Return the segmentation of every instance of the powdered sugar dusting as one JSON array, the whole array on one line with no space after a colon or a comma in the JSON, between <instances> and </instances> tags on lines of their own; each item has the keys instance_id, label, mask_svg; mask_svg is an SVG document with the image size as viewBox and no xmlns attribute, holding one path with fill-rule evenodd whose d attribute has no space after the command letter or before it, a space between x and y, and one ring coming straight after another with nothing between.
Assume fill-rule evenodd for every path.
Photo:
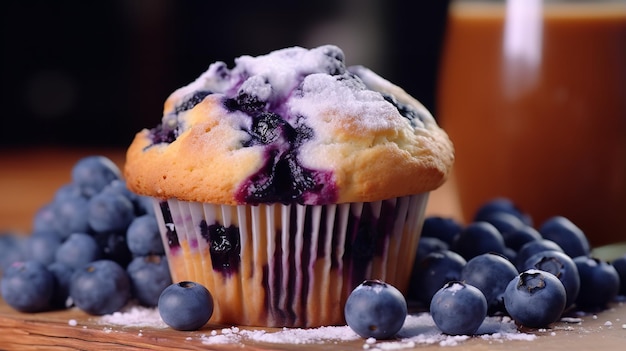
<instances>
[{"instance_id":1,"label":"powdered sugar dusting","mask_svg":"<svg viewBox=\"0 0 626 351\"><path fill-rule=\"evenodd\" d=\"M235 327L227 329L222 329L220 333L215 333L201 338L202 344L240 343L246 340L256 342L280 344L318 344L330 342L344 342L357 340L361 338L347 326L326 326L322 327L305 329L299 328L285 328L279 331L254 330L240 329Z\"/></svg>"},{"instance_id":2,"label":"powdered sugar dusting","mask_svg":"<svg viewBox=\"0 0 626 351\"><path fill-rule=\"evenodd\" d=\"M400 350L423 345L456 346L474 338L490 341L531 341L536 339L537 335L520 332L514 322L508 317L487 317L478 330L475 337L467 335L452 336L443 334L436 326L429 313L420 313L407 316L405 323L394 340L377 340L373 338L363 339L347 326L326 326L315 328L288 328L267 330L263 329L247 329L236 327L217 329L188 338L190 341L197 340L204 345L255 343L300 345L309 344L331 344L352 343L361 340L363 349L372 350ZM97 322L110 326L114 325L140 327L146 327L158 329L168 328L159 315L157 309L137 306L130 306L122 311L100 317Z\"/></svg>"},{"instance_id":3,"label":"powdered sugar dusting","mask_svg":"<svg viewBox=\"0 0 626 351\"><path fill-rule=\"evenodd\" d=\"M454 294L455 293L461 290L466 286L460 282L452 282L447 285L448 290Z\"/></svg>"},{"instance_id":4,"label":"powdered sugar dusting","mask_svg":"<svg viewBox=\"0 0 626 351\"><path fill-rule=\"evenodd\" d=\"M201 342L206 345L215 344L234 344L249 341L263 343L286 344L311 344L352 342L356 340L363 340L363 349L374 350L397 350L415 347L421 345L455 346L472 338L468 335L452 336L441 333L428 313L424 313L408 316L403 327L395 340L377 340L373 338L362 339L347 326L333 326L305 329L291 329L285 328L279 331L251 330L236 328L223 329L201 337ZM486 340L501 340L531 341L536 339L536 335L519 332L514 322L509 317L488 317L478 330L479 338Z\"/></svg>"},{"instance_id":5,"label":"powdered sugar dusting","mask_svg":"<svg viewBox=\"0 0 626 351\"><path fill-rule=\"evenodd\" d=\"M403 327L398 335L401 340L391 342L396 343L410 345L426 344L427 345L454 346L472 337L467 335L453 336L443 334L436 326L429 312L408 316ZM537 337L533 334L528 334L519 332L514 322L509 317L487 317L476 333L480 338L490 340L522 340L531 341ZM390 349L388 345L383 345L390 342L381 342L376 345L380 349Z\"/></svg>"},{"instance_id":6,"label":"powdered sugar dusting","mask_svg":"<svg viewBox=\"0 0 626 351\"><path fill-rule=\"evenodd\" d=\"M246 331L244 335L249 338L259 342L278 343L300 344L321 343L331 341L347 341L356 340L360 338L357 334L352 331L349 327L345 326L334 327L329 326L327 327L323 327L308 329L285 329L281 331L269 333L261 331L262 332L250 332Z\"/></svg>"},{"instance_id":7,"label":"powdered sugar dusting","mask_svg":"<svg viewBox=\"0 0 626 351\"><path fill-rule=\"evenodd\" d=\"M168 328L167 324L164 323L160 317L158 310L154 308L149 308L138 306L131 306L112 314L101 316L98 321L102 324L107 324L138 327L150 327L158 329Z\"/></svg>"},{"instance_id":8,"label":"powdered sugar dusting","mask_svg":"<svg viewBox=\"0 0 626 351\"><path fill-rule=\"evenodd\" d=\"M401 129L403 124L408 123L406 119L399 117L398 109L383 99L382 95L377 92L365 89L364 85L351 84L348 80L339 81L328 75L317 74L306 77L302 84L303 94L290 100L288 104L293 114L307 116L328 116L338 111L355 119L352 127L359 127L365 130L380 130ZM322 118L311 118L308 122L313 125L333 122ZM323 130L320 125L316 130Z\"/></svg>"},{"instance_id":9,"label":"powdered sugar dusting","mask_svg":"<svg viewBox=\"0 0 626 351\"><path fill-rule=\"evenodd\" d=\"M312 118L317 116L321 119L308 122L313 123L329 123L324 117L339 112L360 120L355 125L374 130L402 129L409 121L401 117L396 107L384 99L378 90L406 95L388 81L363 67L355 67L351 72L346 65L343 50L330 44L309 50L299 47L292 47L274 51L265 55L253 56L245 55L235 59L235 66L229 69L224 62L216 62L210 65L208 70L193 82L175 91L171 96L172 101L180 101L198 91L208 91L231 98L244 94L266 103L266 108L278 110L286 120L292 116L306 116ZM410 101L419 110L422 117L428 119L427 123L434 123L432 116L417 101ZM424 128L423 121L419 120L413 122L416 127Z\"/></svg>"}]
</instances>

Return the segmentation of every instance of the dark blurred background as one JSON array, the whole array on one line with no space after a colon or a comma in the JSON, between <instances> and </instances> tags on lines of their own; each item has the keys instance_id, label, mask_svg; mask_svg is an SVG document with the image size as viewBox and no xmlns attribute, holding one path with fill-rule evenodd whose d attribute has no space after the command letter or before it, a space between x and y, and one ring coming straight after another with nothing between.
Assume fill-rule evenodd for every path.
<instances>
[{"instance_id":1,"label":"dark blurred background","mask_svg":"<svg viewBox=\"0 0 626 351\"><path fill-rule=\"evenodd\" d=\"M218 59L232 66L234 58L244 54L257 55L290 46L314 47L325 44L336 44L344 50L348 64L362 64L402 87L425 104L436 115L434 104L435 79L448 1L376 0L327 0L307 1L285 0L176 1L172 0L52 1L8 0L4 2L0 13L1 39L1 102L0 147L39 145L126 147L139 129L156 125L160 121L163 102L172 91L191 82Z\"/></svg>"}]
</instances>

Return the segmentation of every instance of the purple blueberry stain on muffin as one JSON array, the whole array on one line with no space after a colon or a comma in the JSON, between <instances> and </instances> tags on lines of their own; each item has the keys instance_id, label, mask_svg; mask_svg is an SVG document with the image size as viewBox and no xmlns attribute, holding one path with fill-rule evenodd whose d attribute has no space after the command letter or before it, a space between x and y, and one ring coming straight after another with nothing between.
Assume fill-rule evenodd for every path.
<instances>
[{"instance_id":1,"label":"purple blueberry stain on muffin","mask_svg":"<svg viewBox=\"0 0 626 351\"><path fill-rule=\"evenodd\" d=\"M296 202L301 204L308 203L331 203L337 198L337 190L332 180L332 172L317 171L305 168L297 161L297 153L293 151L281 153L271 148L268 152L267 162L260 170L245 181L240 188L236 197L240 202L252 204L269 203L282 203L287 204Z\"/></svg>"},{"instance_id":2,"label":"purple blueberry stain on muffin","mask_svg":"<svg viewBox=\"0 0 626 351\"><path fill-rule=\"evenodd\" d=\"M214 94L211 91L202 89L202 90L193 91L192 93L188 94L177 103L175 105L173 111L164 115L161 122L157 126L150 130L151 146L164 143L167 144L172 143L180 134L182 130L181 124L179 116L182 113L192 109L209 95Z\"/></svg>"},{"instance_id":3,"label":"purple blueberry stain on muffin","mask_svg":"<svg viewBox=\"0 0 626 351\"><path fill-rule=\"evenodd\" d=\"M375 215L372 203L364 203L362 213L358 216L351 214L348 226L349 230L345 248L344 258L345 264L351 266L351 281L354 286L366 279L367 272L367 268L374 258L382 256L386 249L393 231L394 223L398 217L397 208L394 204L389 201L382 201L379 213Z\"/></svg>"},{"instance_id":4,"label":"purple blueberry stain on muffin","mask_svg":"<svg viewBox=\"0 0 626 351\"><path fill-rule=\"evenodd\" d=\"M205 97L212 94L212 92L207 90L197 90L199 91L194 91L191 95L185 98L179 103L175 105L173 113L178 114L185 111L190 110L198 104L203 101Z\"/></svg>"},{"instance_id":5,"label":"purple blueberry stain on muffin","mask_svg":"<svg viewBox=\"0 0 626 351\"><path fill-rule=\"evenodd\" d=\"M304 203L311 200L316 200L312 203L331 202L336 198L336 190L333 185L331 172L318 171L304 167L298 159L298 147L307 140L313 137L312 129L301 122L305 118L293 118L300 124L295 128L279 115L271 112L262 112L254 116L249 132L250 139L244 142L244 147L256 146L261 145L265 147L264 154L265 164L241 185L237 193L237 198L239 202L252 204L267 203Z\"/></svg>"},{"instance_id":6,"label":"purple blueberry stain on muffin","mask_svg":"<svg viewBox=\"0 0 626 351\"><path fill-rule=\"evenodd\" d=\"M168 144L174 141L178 137L177 128L178 123L174 114L169 114L163 118L163 122L159 124L155 127L150 130L150 136L151 144L146 148L148 148L154 145L163 144L163 143Z\"/></svg>"}]
</instances>

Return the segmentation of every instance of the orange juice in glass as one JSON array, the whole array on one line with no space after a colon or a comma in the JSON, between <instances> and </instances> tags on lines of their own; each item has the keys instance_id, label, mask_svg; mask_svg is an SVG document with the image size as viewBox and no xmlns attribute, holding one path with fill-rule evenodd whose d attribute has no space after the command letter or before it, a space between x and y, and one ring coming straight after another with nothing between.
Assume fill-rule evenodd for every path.
<instances>
[{"instance_id":1,"label":"orange juice in glass","mask_svg":"<svg viewBox=\"0 0 626 351\"><path fill-rule=\"evenodd\" d=\"M471 220L476 209L487 200L500 196L508 197L531 215L537 225L553 215L567 216L585 232L593 246L626 240L626 91L626 1L572 1L522 0L480 1L459 0L451 2L438 87L437 110L439 119L454 143L456 151L455 177L465 221Z\"/></svg>"}]
</instances>

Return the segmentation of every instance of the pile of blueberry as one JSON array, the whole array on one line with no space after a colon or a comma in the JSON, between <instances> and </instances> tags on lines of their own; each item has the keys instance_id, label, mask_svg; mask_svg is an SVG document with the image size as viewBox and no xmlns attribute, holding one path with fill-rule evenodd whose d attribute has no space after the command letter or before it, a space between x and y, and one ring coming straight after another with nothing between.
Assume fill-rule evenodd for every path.
<instances>
[{"instance_id":1,"label":"pile of blueberry","mask_svg":"<svg viewBox=\"0 0 626 351\"><path fill-rule=\"evenodd\" d=\"M26 236L9 233L0 234L0 294L7 304L17 310L25 312L38 312L75 306L92 315L103 315L118 311L133 299L143 306L156 307L161 292L172 283L158 227L151 203L148 198L136 195L128 190L118 167L108 158L101 156L90 156L79 160L71 169L71 181L57 190L52 200L41 208L33 218L33 232Z\"/></svg>"},{"instance_id":2,"label":"pile of blueberry","mask_svg":"<svg viewBox=\"0 0 626 351\"><path fill-rule=\"evenodd\" d=\"M496 198L480 207L469 224L463 225L454 219L436 216L426 218L423 229L407 296L380 293L371 288L372 282L358 289L368 289L371 303L367 313L359 310L363 306L347 305L345 311L347 323L362 337L377 337L379 329L392 330L383 336L392 337L401 326L384 325L362 316L391 312L396 304L409 302L429 310L436 325L444 333L452 335L474 335L487 316L509 316L519 325L532 328L543 328L571 313L581 312L595 313L607 308L609 303L626 294L626 255L609 262L593 257L588 240L580 228L565 217L554 216L535 228L530 216L519 209L510 199ZM395 319L404 320L406 314L395 312Z\"/></svg>"}]
</instances>

